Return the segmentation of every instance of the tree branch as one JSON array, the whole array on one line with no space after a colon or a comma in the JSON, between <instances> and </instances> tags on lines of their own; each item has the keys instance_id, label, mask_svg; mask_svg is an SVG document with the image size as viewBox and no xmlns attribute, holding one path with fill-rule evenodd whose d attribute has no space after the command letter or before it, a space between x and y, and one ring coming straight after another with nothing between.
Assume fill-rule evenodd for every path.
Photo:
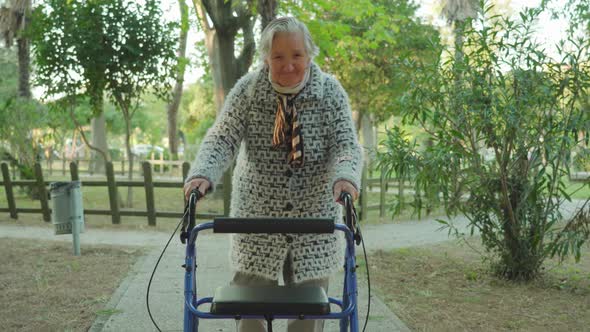
<instances>
[{"instance_id":1,"label":"tree branch","mask_svg":"<svg viewBox=\"0 0 590 332\"><path fill-rule=\"evenodd\" d=\"M110 160L105 152L89 143L89 142L81 126L75 117L72 107L69 107L68 109L70 117L76 126L86 146L92 150L98 152L103 158L104 162L110 161Z\"/></svg>"},{"instance_id":2,"label":"tree branch","mask_svg":"<svg viewBox=\"0 0 590 332\"><path fill-rule=\"evenodd\" d=\"M201 0L201 5L201 9L202 13L208 14L208 16L213 24L213 27L210 27L207 21L207 17L203 14L202 20L206 21L209 28L210 29L215 29L220 27L221 21L218 11L216 9L217 7L211 2L215 0ZM193 0L193 4L194 3L199 0Z\"/></svg>"}]
</instances>

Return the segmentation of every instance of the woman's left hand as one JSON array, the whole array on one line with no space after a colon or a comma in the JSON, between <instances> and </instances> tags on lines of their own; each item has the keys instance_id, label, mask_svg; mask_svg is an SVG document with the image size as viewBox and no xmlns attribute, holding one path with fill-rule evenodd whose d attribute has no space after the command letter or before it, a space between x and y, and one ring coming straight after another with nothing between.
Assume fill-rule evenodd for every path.
<instances>
[{"instance_id":1,"label":"woman's left hand","mask_svg":"<svg viewBox=\"0 0 590 332\"><path fill-rule=\"evenodd\" d=\"M343 180L338 180L334 185L334 199L337 203L342 204L344 203L340 200L340 196L342 192L346 192L350 194L352 196L352 200L355 201L358 197L359 194L357 190L350 182Z\"/></svg>"}]
</instances>

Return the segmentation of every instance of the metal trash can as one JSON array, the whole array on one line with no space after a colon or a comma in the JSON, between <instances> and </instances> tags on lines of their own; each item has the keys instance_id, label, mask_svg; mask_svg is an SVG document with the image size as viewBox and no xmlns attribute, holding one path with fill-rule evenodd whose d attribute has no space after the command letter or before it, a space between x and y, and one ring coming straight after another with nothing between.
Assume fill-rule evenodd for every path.
<instances>
[{"instance_id":1,"label":"metal trash can","mask_svg":"<svg viewBox=\"0 0 590 332\"><path fill-rule=\"evenodd\" d=\"M63 234L72 234L76 231L80 233L84 232L84 223L83 208L81 190L81 185L80 181L72 181L70 182L56 182L50 183L50 197L52 201L52 208L51 219L54 226L56 235Z\"/></svg>"}]
</instances>

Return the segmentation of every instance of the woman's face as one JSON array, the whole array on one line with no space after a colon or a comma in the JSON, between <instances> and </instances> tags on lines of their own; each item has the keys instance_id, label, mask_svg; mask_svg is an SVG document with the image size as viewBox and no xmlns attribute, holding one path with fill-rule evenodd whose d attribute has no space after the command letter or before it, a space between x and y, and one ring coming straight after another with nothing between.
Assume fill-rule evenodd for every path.
<instances>
[{"instance_id":1,"label":"woman's face","mask_svg":"<svg viewBox=\"0 0 590 332\"><path fill-rule=\"evenodd\" d=\"M309 56L307 54L305 49L303 37L301 33L278 32L274 36L269 57L266 61L270 68L270 71L273 82L285 87L290 87L295 85L302 81L305 75L306 69L310 62Z\"/></svg>"}]
</instances>

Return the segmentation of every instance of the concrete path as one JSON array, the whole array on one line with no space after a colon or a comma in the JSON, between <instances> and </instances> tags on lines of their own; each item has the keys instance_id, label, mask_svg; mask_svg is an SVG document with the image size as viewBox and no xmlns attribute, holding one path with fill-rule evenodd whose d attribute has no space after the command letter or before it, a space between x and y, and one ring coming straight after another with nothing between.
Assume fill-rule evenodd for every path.
<instances>
[{"instance_id":1,"label":"concrete path","mask_svg":"<svg viewBox=\"0 0 590 332\"><path fill-rule=\"evenodd\" d=\"M82 255L84 254L84 245L93 244L142 246L149 248L148 253L138 261L107 304L106 309L113 309L117 313L109 317L99 317L89 331L99 332L156 331L149 318L145 302L147 285L155 263L170 235L162 232L146 231L110 230L88 229L81 235ZM183 278L184 248L176 234L164 255L152 282L150 293L150 305L153 316L162 331L181 331L183 322ZM398 224L371 225L364 228L363 233L367 250L389 249L430 244L449 240L446 230L439 231L441 225L432 218L420 221L406 222ZM211 295L216 287L228 284L231 275L228 265L228 255L229 243L227 235L209 234L205 233L197 239L199 295ZM384 304L378 297L373 294L371 304L371 316L366 331L376 332L410 331ZM11 225L7 222L0 222L0 237L25 238L72 242L70 235L55 236L51 227L32 227ZM201 320L200 331L235 331L235 322L226 320ZM362 279L359 282L359 314L362 328L366 313L367 297L366 281ZM340 272L331 280L329 296L339 297L343 278ZM460 231L468 233L466 218L456 218L453 222ZM338 331L338 325L334 320L326 324L326 332ZM564 205L563 214L568 216L578 203ZM283 324L276 322L277 331L284 331ZM359 248L357 255L361 254Z\"/></svg>"}]
</instances>

